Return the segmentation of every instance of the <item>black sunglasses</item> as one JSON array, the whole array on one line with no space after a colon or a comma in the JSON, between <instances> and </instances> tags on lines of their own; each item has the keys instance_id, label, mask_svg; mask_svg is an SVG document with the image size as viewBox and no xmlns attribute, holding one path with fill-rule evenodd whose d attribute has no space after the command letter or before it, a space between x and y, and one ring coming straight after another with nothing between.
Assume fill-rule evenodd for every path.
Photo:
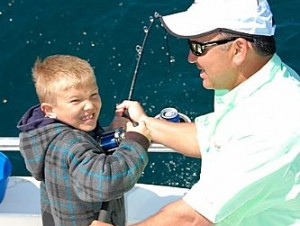
<instances>
[{"instance_id":1,"label":"black sunglasses","mask_svg":"<svg viewBox=\"0 0 300 226\"><path fill-rule=\"evenodd\" d=\"M231 38L219 40L207 42L201 42L193 41L188 39L188 43L191 51L194 55L199 56L205 55L204 54L206 49L215 46L225 44L229 42L233 41L239 38L242 38L248 40L246 41L254 42L254 39L246 37L231 37Z\"/></svg>"}]
</instances>

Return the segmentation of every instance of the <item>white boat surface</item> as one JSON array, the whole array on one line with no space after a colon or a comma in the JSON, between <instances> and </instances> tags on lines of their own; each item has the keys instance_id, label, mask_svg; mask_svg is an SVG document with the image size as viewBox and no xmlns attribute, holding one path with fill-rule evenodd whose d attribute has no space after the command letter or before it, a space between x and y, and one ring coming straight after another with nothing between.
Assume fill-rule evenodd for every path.
<instances>
[{"instance_id":1,"label":"white boat surface","mask_svg":"<svg viewBox=\"0 0 300 226\"><path fill-rule=\"evenodd\" d=\"M3 200L0 204L0 226L13 226L17 225L28 226L42 226L40 207L40 197L39 190L40 182L29 176L10 176L8 179L8 183L6 193ZM125 194L126 211L128 224L131 224L142 220L156 213L162 207L171 202L179 199L187 192L188 188L183 188L168 186L144 184L138 183L135 187ZM0 151L19 151L18 141L19 142L18 138L9 137L5 138L0 136ZM175 151L158 144L152 144L149 150L151 152L173 152Z\"/></svg>"}]
</instances>

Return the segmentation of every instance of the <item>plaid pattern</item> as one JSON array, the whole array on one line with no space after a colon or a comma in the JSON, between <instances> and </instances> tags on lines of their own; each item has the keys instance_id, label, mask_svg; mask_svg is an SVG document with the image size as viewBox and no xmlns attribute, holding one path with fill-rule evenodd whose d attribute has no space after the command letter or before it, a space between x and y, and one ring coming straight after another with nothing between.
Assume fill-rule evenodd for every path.
<instances>
[{"instance_id":1,"label":"plaid pattern","mask_svg":"<svg viewBox=\"0 0 300 226\"><path fill-rule=\"evenodd\" d=\"M19 136L20 138L20 149L27 168L36 179L41 180L41 205L44 225L54 225L58 226L81 225L87 226L93 220L98 218L103 202L109 202L107 204L118 208L109 212L110 215L108 221L118 225L125 225L125 214L123 196L124 193L132 188L138 180L148 161L147 151L139 143L133 140L125 139L120 145L111 155L104 152L94 138L85 132L77 130L61 123L52 123L29 131L22 131Z\"/></svg>"}]
</instances>

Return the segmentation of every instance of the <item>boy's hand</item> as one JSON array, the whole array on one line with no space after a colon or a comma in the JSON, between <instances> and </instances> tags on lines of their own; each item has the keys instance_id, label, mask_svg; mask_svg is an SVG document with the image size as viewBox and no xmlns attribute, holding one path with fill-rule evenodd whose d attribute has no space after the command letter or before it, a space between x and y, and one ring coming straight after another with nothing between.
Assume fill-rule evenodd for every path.
<instances>
[{"instance_id":1,"label":"boy's hand","mask_svg":"<svg viewBox=\"0 0 300 226\"><path fill-rule=\"evenodd\" d=\"M116 115L115 116L109 127L111 129L116 129L121 127L124 128L126 127L126 122L127 124L128 120L129 119Z\"/></svg>"},{"instance_id":2,"label":"boy's hand","mask_svg":"<svg viewBox=\"0 0 300 226\"><path fill-rule=\"evenodd\" d=\"M141 105L136 101L129 101L125 100L120 104L116 105L116 114L115 112L116 117L118 117L123 116L126 111L126 118L129 118L130 121L126 123L126 131L132 131L137 132L143 135L151 142L151 139L150 132L146 126L144 121L147 117Z\"/></svg>"}]
</instances>

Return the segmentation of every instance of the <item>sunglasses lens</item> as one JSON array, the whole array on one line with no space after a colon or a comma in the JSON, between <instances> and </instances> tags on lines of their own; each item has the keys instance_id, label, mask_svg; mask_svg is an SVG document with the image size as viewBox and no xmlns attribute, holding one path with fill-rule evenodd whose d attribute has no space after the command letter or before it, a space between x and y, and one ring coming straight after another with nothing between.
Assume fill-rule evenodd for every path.
<instances>
[{"instance_id":1,"label":"sunglasses lens","mask_svg":"<svg viewBox=\"0 0 300 226\"><path fill-rule=\"evenodd\" d=\"M199 56L202 54L201 47L198 43L193 42L189 40L188 41L190 48L191 51L194 55Z\"/></svg>"}]
</instances>

